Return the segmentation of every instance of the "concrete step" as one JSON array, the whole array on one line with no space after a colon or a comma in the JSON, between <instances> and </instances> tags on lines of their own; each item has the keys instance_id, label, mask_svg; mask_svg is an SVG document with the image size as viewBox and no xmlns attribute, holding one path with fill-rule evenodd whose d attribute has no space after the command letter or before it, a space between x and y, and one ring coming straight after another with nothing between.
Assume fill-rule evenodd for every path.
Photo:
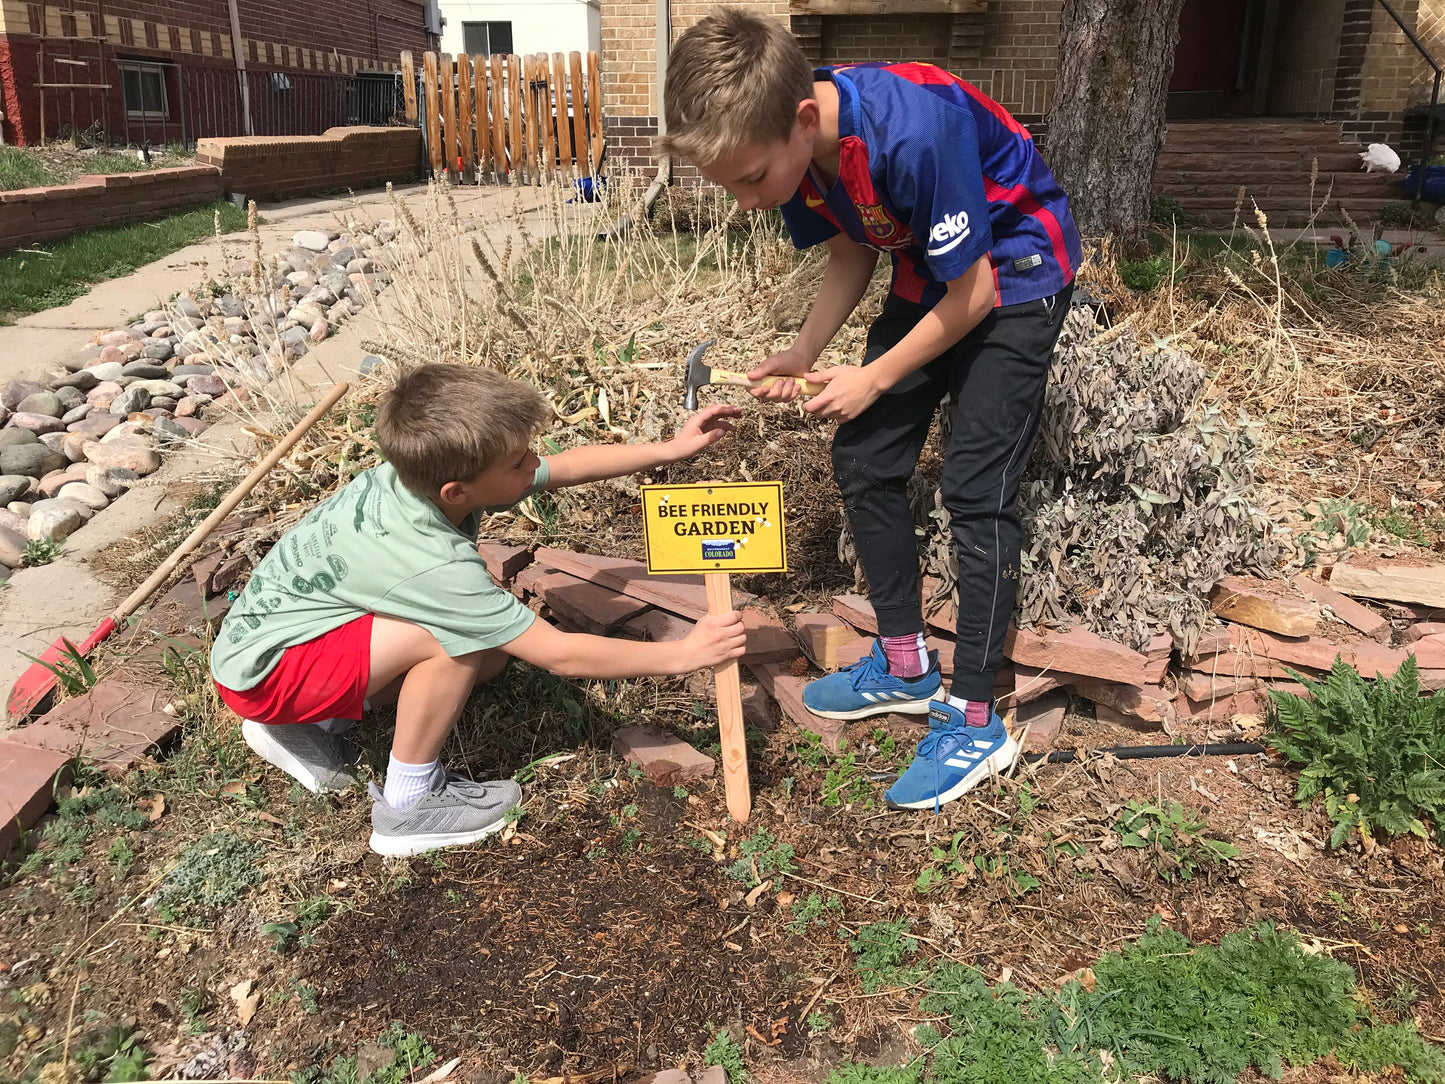
<instances>
[{"instance_id":1,"label":"concrete step","mask_svg":"<svg viewBox=\"0 0 1445 1084\"><path fill-rule=\"evenodd\" d=\"M1159 168L1183 170L1203 170L1226 171L1242 176L1251 172L1288 169L1307 173L1317 166L1320 172L1363 173L1358 152L1344 150L1323 152L1317 149L1304 150L1213 152L1170 150L1166 147L1157 159Z\"/></svg>"}]
</instances>

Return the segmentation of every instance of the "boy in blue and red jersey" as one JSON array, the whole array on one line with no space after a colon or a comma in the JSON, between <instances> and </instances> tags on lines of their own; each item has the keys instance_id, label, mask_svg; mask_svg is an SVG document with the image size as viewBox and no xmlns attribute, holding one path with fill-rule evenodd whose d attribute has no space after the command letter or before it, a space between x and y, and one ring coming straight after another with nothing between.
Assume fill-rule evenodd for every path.
<instances>
[{"instance_id":1,"label":"boy in blue and red jersey","mask_svg":"<svg viewBox=\"0 0 1445 1084\"><path fill-rule=\"evenodd\" d=\"M803 409L837 423L832 463L877 616L881 638L862 662L809 684L803 699L816 714L848 720L896 710L930 715L930 733L886 798L896 808L936 809L1015 761L1019 752L993 708L993 688L1017 591L1021 542L1016 506L1019 483L1035 439L1052 353L1066 313L1082 248L1066 200L1024 126L975 87L928 64L862 64L813 69L781 22L722 8L684 33L671 52L664 98L663 149L694 161L706 178L733 193L742 209L778 207L796 246L828 245L829 261L810 313L791 347L766 359L748 375L798 377L827 384ZM950 425L942 483L958 564L957 634L950 688L944 691L939 660L925 645L917 547L906 489L938 405L947 397ZM813 370L818 357L863 297L881 249L893 264L890 294L869 330L862 365ZM791 399L800 390L791 378L753 392L761 399Z\"/></svg>"}]
</instances>

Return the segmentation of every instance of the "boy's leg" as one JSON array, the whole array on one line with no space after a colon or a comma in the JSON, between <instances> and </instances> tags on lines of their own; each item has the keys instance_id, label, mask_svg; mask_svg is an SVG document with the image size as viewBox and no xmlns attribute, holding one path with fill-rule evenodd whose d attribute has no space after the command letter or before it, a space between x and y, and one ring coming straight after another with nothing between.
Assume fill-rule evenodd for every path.
<instances>
[{"instance_id":1,"label":"boy's leg","mask_svg":"<svg viewBox=\"0 0 1445 1084\"><path fill-rule=\"evenodd\" d=\"M944 466L942 496L949 514L958 568L957 638L950 694L930 706L930 729L906 772L886 793L890 806L935 810L1013 764L1020 750L993 710L993 687L1017 593L1021 532L1016 510L1019 481L1029 459L1037 431L1053 349L1066 314L1071 288L1049 299L994 311L959 346L951 375L951 433Z\"/></svg>"},{"instance_id":2,"label":"boy's leg","mask_svg":"<svg viewBox=\"0 0 1445 1084\"><path fill-rule=\"evenodd\" d=\"M1071 286L1052 297L997 310L962 343L951 381L951 433L943 470L942 500L949 513L958 569L957 637L950 695L961 700L991 702L996 674L1002 662L1005 634L1015 606L1019 577L1021 530L1016 508L1020 479L1027 465L1037 432L1053 350L1068 311Z\"/></svg>"},{"instance_id":3,"label":"boy's leg","mask_svg":"<svg viewBox=\"0 0 1445 1084\"><path fill-rule=\"evenodd\" d=\"M371 670L367 694L384 697L398 681L396 730L383 792L373 787L372 849L386 855L416 854L438 847L468 843L484 838L503 827L505 813L521 799L520 788L513 782L479 783L446 774L439 756L475 684L498 674L508 661L501 651L482 651L451 658L431 633L415 624L377 616L373 624Z\"/></svg>"},{"instance_id":4,"label":"boy's leg","mask_svg":"<svg viewBox=\"0 0 1445 1084\"><path fill-rule=\"evenodd\" d=\"M940 683L936 664L923 647L923 624L916 541L907 489L937 407L947 389L949 352L888 390L859 417L838 427L832 450L834 472L879 626L880 642L858 667L819 679L805 688L804 701L811 711L827 717L850 719L891 711L923 713ZM903 338L926 312L925 308L890 295L869 331L863 364L869 364Z\"/></svg>"}]
</instances>

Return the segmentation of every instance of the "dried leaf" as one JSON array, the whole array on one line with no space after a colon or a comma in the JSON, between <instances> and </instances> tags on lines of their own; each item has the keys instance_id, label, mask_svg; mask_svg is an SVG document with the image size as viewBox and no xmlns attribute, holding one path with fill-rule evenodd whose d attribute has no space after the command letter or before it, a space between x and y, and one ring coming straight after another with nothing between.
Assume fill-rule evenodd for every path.
<instances>
[{"instance_id":1,"label":"dried leaf","mask_svg":"<svg viewBox=\"0 0 1445 1084\"><path fill-rule=\"evenodd\" d=\"M245 795L246 789L246 782L242 780L235 780L225 784L220 788L222 793L237 796Z\"/></svg>"},{"instance_id":2,"label":"dried leaf","mask_svg":"<svg viewBox=\"0 0 1445 1084\"><path fill-rule=\"evenodd\" d=\"M284 822L279 818L268 812L262 811L257 814L258 819L266 823L278 826L284 826Z\"/></svg>"},{"instance_id":3,"label":"dried leaf","mask_svg":"<svg viewBox=\"0 0 1445 1084\"><path fill-rule=\"evenodd\" d=\"M166 810L166 804L163 794L157 793L151 797L139 799L135 804L135 808L147 817L150 822L154 823L162 817Z\"/></svg>"},{"instance_id":4,"label":"dried leaf","mask_svg":"<svg viewBox=\"0 0 1445 1084\"><path fill-rule=\"evenodd\" d=\"M446 1079L454 1072L461 1062L461 1057L456 1057L438 1067L422 1079L418 1084L437 1084Z\"/></svg>"},{"instance_id":5,"label":"dried leaf","mask_svg":"<svg viewBox=\"0 0 1445 1084\"><path fill-rule=\"evenodd\" d=\"M246 979L234 985L230 990L230 995L235 1003L240 1024L243 1029L247 1027L256 1013L260 998L260 992L256 988L255 979Z\"/></svg>"}]
</instances>

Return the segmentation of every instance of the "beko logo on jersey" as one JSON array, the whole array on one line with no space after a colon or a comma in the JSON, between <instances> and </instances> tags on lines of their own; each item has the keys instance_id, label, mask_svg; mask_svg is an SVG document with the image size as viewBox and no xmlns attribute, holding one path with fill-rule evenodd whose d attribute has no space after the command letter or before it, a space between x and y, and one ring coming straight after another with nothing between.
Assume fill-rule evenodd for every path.
<instances>
[{"instance_id":1,"label":"beko logo on jersey","mask_svg":"<svg viewBox=\"0 0 1445 1084\"><path fill-rule=\"evenodd\" d=\"M931 245L926 253L931 256L941 255L950 251L964 241L971 233L967 211L955 214L945 214L942 220L933 226L930 235Z\"/></svg>"}]
</instances>

